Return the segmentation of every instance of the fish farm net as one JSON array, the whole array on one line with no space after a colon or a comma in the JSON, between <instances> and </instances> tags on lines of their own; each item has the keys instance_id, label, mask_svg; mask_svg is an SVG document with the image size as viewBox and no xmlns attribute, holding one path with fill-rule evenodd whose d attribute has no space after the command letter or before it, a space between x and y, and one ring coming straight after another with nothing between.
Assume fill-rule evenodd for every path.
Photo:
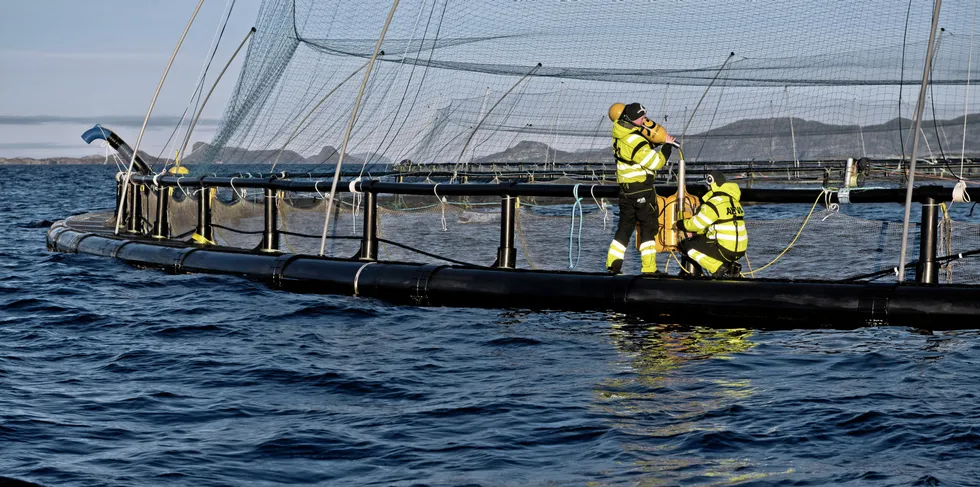
<instances>
[{"instance_id":1,"label":"fish farm net","mask_svg":"<svg viewBox=\"0 0 980 487\"><path fill-rule=\"evenodd\" d=\"M759 278L842 280L886 270L879 278L893 278L901 242L902 222L857 218L815 203L806 215L776 219L753 218L754 205L746 206L746 223L751 242L742 263L744 276ZM473 198L433 196L382 195L378 201L379 259L387 261L445 264L467 264L486 267L493 265L500 242L501 218L500 203ZM583 185L579 203L557 204L549 199L529 197L519 201L516 219L517 269L596 272L604 271L606 251L616 229L616 201L588 196L588 187ZM363 196L349 195L336 199L325 238L322 231L328 206L322 196L315 194L279 194L278 216L281 250L289 253L319 255L330 257L350 258L358 255L363 233ZM211 211L216 244L245 249L259 248L264 225L264 197L261 191L220 189L213 193ZM942 218L937 233L939 257L980 249L980 225ZM168 217L173 235L190 235L197 224L198 200L202 193L172 191ZM939 283L980 284L980 263L977 258L951 261L940 267ZM658 268L672 274L678 273L680 254L667 251L658 253ZM919 223L911 223L908 240L908 261L917 260L920 241ZM639 274L638 251L629 248L623 270L627 273ZM914 265L906 268L909 279L914 279ZM150 193L148 207L155 208L155 197Z\"/></svg>"},{"instance_id":2,"label":"fish farm net","mask_svg":"<svg viewBox=\"0 0 980 487\"><path fill-rule=\"evenodd\" d=\"M221 164L258 164L273 170L321 171L336 164L345 145L344 168L409 162L452 166L519 161L553 165L610 161L608 108L612 103L637 101L683 145L689 162L842 160L848 157L899 161L911 155L913 119L926 60L933 8L932 0L794 3L751 0L637 3L584 1L468 2L449 0L406 0L399 2L386 29L390 2L328 2L309 0L264 0L234 91L212 141L195 145L182 161L195 174L221 173ZM973 81L975 1L949 0L942 3L921 133L920 157L958 159L976 154L976 106L980 101ZM356 115L349 138L344 138L357 104ZM375 63L368 65L376 46L380 48ZM360 98L361 86L368 69L371 73Z\"/></svg>"}]
</instances>

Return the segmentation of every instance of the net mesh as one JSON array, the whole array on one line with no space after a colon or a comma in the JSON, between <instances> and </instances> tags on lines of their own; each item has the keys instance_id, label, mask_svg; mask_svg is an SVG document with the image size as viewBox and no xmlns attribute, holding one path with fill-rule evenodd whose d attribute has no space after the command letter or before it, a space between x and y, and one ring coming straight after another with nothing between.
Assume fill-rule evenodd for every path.
<instances>
[{"instance_id":1,"label":"net mesh","mask_svg":"<svg viewBox=\"0 0 980 487\"><path fill-rule=\"evenodd\" d=\"M797 3L748 0L636 3L583 1L504 2L443 0L403 0L397 6L361 101L345 157L345 166L410 161L429 163L489 162L504 159L522 143L536 143L544 158L554 162L560 150L565 161L599 161L609 159L607 107L616 102L642 101L652 117L681 139L690 161L807 160L869 156L876 158L900 157L911 152L909 133L925 61L934 3L925 0ZM309 0L264 0L236 87L213 141L200 145L184 160L206 174L218 163L261 164L276 168L302 163L305 169L335 164L364 74L391 6L386 2L328 2ZM966 130L974 128L978 98L972 76L975 2L948 0L942 3L932 74L925 107L924 154L959 152Z\"/></svg>"},{"instance_id":2,"label":"net mesh","mask_svg":"<svg viewBox=\"0 0 980 487\"><path fill-rule=\"evenodd\" d=\"M380 164L441 165L446 171L430 180L462 182L454 176L470 166L527 165L530 179L537 168L583 162L607 176L612 161L607 110L612 103L637 101L682 144L688 163L714 163L730 170L732 179L820 181L822 169L801 173L798 162L867 157L880 160L906 158L912 149L911 124L925 64L934 3L926 0L845 2L762 2L755 0L663 2L529 1L401 0L397 6L359 103L358 92L392 4L384 2L329 2L310 0L264 0L237 84L213 139L183 158L194 175L235 173L228 165L297 174L333 171L356 103L359 109L343 156L345 173L363 174ZM742 270L756 277L839 279L894 267L901 244L901 223L859 218L818 208L810 215L776 219L745 209L751 244ZM500 244L500 200L433 196L379 195L379 258L393 261L493 264ZM977 93L972 79L976 1L947 0L942 4L930 85L926 93L920 156L976 155ZM523 198L519 208L516 241L519 268L601 271L616 222L616 202L596 199L582 192L580 201ZM263 195L255 190L219 189L212 204L215 241L242 249L259 247L264 223ZM319 254L326 213L324 192L279 195L280 248L293 253ZM346 258L358 254L363 226L359 196L346 194L336 200L321 253ZM980 248L980 226L946 220L940 228L940 256ZM171 194L171 234L182 235L195 229L199 193L178 189ZM977 283L980 268L969 259L945 266L940 281ZM908 240L909 260L918 258L919 228L914 223ZM797 161L785 174L763 171L771 161ZM661 252L660 269L677 270L675 256ZM628 257L623 271L638 273L638 258Z\"/></svg>"},{"instance_id":3,"label":"net mesh","mask_svg":"<svg viewBox=\"0 0 980 487\"><path fill-rule=\"evenodd\" d=\"M805 215L786 218L766 219L753 217L753 212L772 212L745 206L750 245L742 266L744 275L761 278L838 280L895 268L901 242L902 222L862 219L818 205ZM462 263L491 267L500 246L501 215L499 202L478 201L474 198L451 198L387 195L379 198L378 216L379 260L424 263ZM543 270L603 272L606 254L618 218L614 200L595 199L583 188L578 204L552 204L551 200L527 198L518 204L515 241L518 268ZM318 194L280 194L278 215L281 251L318 255L323 241L323 256L347 259L358 255L363 231L363 201L355 194L336 199L325 240L321 232L326 218L327 202ZM258 191L221 189L213 195L212 214L216 244L247 249L260 247L264 225L264 195ZM980 248L980 225L944 219L939 227L939 256L951 255ZM192 231L197 224L198 192L187 195L174 191L169 211L172 235ZM980 284L980 259L962 259L942 266L939 278L941 283ZM662 251L658 255L659 269L677 274L680 255ZM911 223L908 244L908 261L918 259L919 224ZM627 273L640 273L638 251L629 247L623 269ZM906 268L908 280L914 280L914 265ZM155 205L152 195L148 203Z\"/></svg>"}]
</instances>

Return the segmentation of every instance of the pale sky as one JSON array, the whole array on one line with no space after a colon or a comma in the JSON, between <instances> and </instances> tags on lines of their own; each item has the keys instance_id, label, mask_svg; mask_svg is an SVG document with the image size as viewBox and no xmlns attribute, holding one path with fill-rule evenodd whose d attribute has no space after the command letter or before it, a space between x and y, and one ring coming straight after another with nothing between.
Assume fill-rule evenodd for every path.
<instances>
[{"instance_id":1,"label":"pale sky","mask_svg":"<svg viewBox=\"0 0 980 487\"><path fill-rule=\"evenodd\" d=\"M34 0L25 2L4 2L0 23L0 157L51 157L102 154L106 150L97 144L87 146L79 135L99 122L134 145L155 90L177 42L196 6L198 0ZM144 137L141 148L154 155L161 151L176 122L187 105L216 34L222 24L231 0L205 0L180 50L153 111L153 126ZM254 22L261 0L235 0L231 15L204 87L205 93ZM237 78L244 48L215 91L191 140L209 140Z\"/></svg>"}]
</instances>

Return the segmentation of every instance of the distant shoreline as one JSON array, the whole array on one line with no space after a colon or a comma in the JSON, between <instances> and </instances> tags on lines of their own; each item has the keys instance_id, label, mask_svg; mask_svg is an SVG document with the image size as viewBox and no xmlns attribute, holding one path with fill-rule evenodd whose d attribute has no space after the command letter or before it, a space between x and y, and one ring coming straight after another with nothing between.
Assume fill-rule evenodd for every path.
<instances>
[{"instance_id":1,"label":"distant shoreline","mask_svg":"<svg viewBox=\"0 0 980 487\"><path fill-rule=\"evenodd\" d=\"M8 158L0 157L0 166L11 165L29 165L33 166L50 165L101 165L106 163L106 159L104 155L91 155L93 156L73 157L60 157L42 158L18 157Z\"/></svg>"}]
</instances>

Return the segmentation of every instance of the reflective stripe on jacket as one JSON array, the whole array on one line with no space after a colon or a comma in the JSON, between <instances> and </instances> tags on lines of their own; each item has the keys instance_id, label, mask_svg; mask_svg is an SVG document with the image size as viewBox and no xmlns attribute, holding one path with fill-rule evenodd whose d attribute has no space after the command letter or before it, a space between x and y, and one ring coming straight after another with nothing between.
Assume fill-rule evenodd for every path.
<instances>
[{"instance_id":1,"label":"reflective stripe on jacket","mask_svg":"<svg viewBox=\"0 0 980 487\"><path fill-rule=\"evenodd\" d=\"M739 200L741 192L737 185L732 182L727 182L704 195L703 202L697 214L683 222L684 230L697 234L704 233L708 239L716 240L719 246L731 252L745 252L748 240L744 219L744 212Z\"/></svg>"},{"instance_id":2,"label":"reflective stripe on jacket","mask_svg":"<svg viewBox=\"0 0 980 487\"><path fill-rule=\"evenodd\" d=\"M613 148L617 164L617 183L632 183L645 181L648 175L652 175L665 164L666 160L662 153L653 149L650 143L641 133L641 128L629 123L615 122L612 129Z\"/></svg>"}]
</instances>

